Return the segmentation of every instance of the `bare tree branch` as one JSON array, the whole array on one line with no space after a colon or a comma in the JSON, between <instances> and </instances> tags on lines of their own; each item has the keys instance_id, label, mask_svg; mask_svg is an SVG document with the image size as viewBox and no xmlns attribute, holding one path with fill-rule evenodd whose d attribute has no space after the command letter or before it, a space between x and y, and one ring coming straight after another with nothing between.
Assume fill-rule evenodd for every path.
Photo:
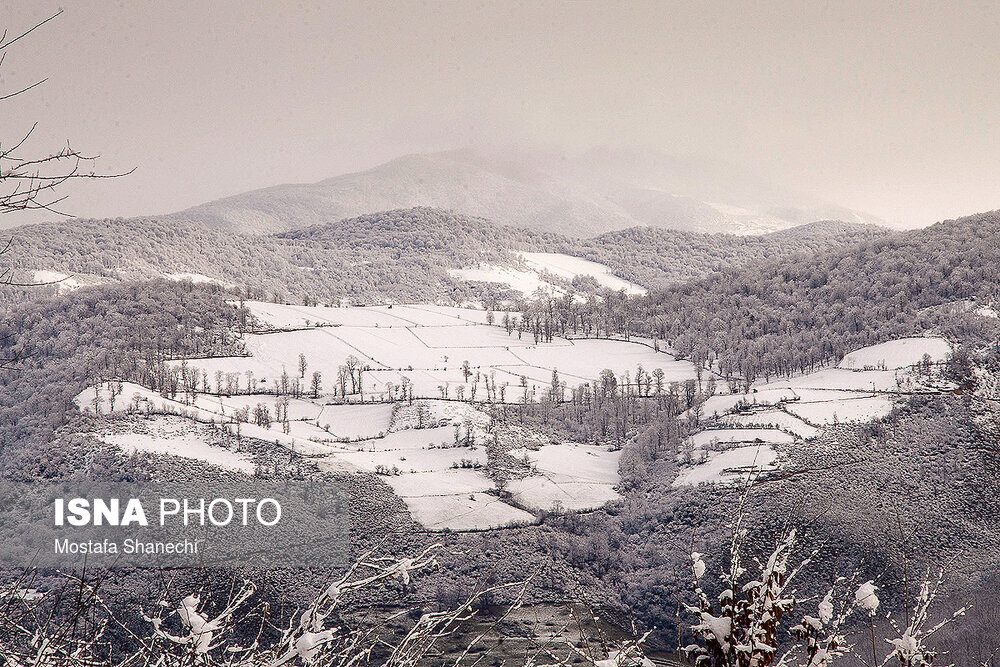
<instances>
[{"instance_id":1,"label":"bare tree branch","mask_svg":"<svg viewBox=\"0 0 1000 667\"><path fill-rule=\"evenodd\" d=\"M59 151L29 156L21 153L38 126L36 122L22 137L11 146L4 147L0 140L0 214L34 210L45 210L61 216L71 216L57 207L66 197L56 195L56 190L71 180L84 179L105 179L121 177L132 173L134 169L119 173L103 174L84 168L84 163L95 161L98 156L81 153L69 144ZM62 14L63 10L59 11L12 38L8 39L6 29L0 36L0 68L2 66L9 47ZM42 79L8 93L0 92L0 102L6 101L26 93L45 83L48 79Z\"/></svg>"}]
</instances>

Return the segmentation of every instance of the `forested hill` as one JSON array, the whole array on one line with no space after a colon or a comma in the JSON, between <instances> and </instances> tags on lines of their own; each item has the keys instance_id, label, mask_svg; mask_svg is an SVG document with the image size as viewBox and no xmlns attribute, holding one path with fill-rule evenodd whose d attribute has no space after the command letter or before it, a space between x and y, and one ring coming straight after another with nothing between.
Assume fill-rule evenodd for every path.
<instances>
[{"instance_id":1,"label":"forested hill","mask_svg":"<svg viewBox=\"0 0 1000 667\"><path fill-rule=\"evenodd\" d=\"M513 262L507 246L540 244L537 236L528 231L496 226L486 221L427 209L390 212L341 222L303 234L301 238L241 235L207 228L196 223L154 218L99 220L78 220L19 228L13 233L14 243L8 259L20 270L20 278L30 277L32 271L47 270L70 274L83 283L143 279L172 274L199 274L241 289L248 288L260 298L285 298L335 302L344 297L365 301L432 301L444 298L464 299L473 296L466 286L451 280L447 270L482 261Z\"/></svg>"},{"instance_id":2,"label":"forested hill","mask_svg":"<svg viewBox=\"0 0 1000 667\"><path fill-rule=\"evenodd\" d=\"M837 359L850 350L894 338L915 334L935 324L922 309L959 300L974 299L984 304L996 301L1000 286L1000 210L937 224L925 229L890 235L836 250L782 260L765 261L657 291L638 302L646 320L658 334L701 360L717 358L723 370L750 377L765 377L809 369L822 362Z\"/></svg>"},{"instance_id":3,"label":"forested hill","mask_svg":"<svg viewBox=\"0 0 1000 667\"><path fill-rule=\"evenodd\" d=\"M346 298L368 302L461 300L483 298L485 288L451 278L449 270L486 263L516 267L520 261L510 251L558 251L607 264L618 275L648 287L666 285L767 258L827 250L890 233L869 225L819 222L796 230L754 237L704 234L649 228L625 230L590 239L575 239L496 224L492 221L428 208L416 208L382 212L272 236L234 234L179 220L154 218L77 220L18 228L13 234L14 245L6 259L20 270L19 277L30 279L33 271L54 271L72 275L82 283L153 278L169 274L200 274L240 288L250 288L258 297L331 302Z\"/></svg>"},{"instance_id":4,"label":"forested hill","mask_svg":"<svg viewBox=\"0 0 1000 667\"><path fill-rule=\"evenodd\" d=\"M608 265L616 275L651 288L657 288L764 260L782 258L799 253L817 253L883 237L892 233L887 229L871 225L836 221L820 221L760 236L742 236L696 233L645 227L639 227L608 233L592 239L578 240L560 246L561 251Z\"/></svg>"},{"instance_id":5,"label":"forested hill","mask_svg":"<svg viewBox=\"0 0 1000 667\"><path fill-rule=\"evenodd\" d=\"M639 226L717 233L759 234L816 220L831 218L850 221L875 221L871 216L794 192L742 168L716 161L626 149L600 149L577 155L535 150L464 149L403 156L363 172L341 175L317 183L280 185L232 196L188 209L176 216L230 232L266 234L297 229L386 210L426 206L483 217L516 227L580 237Z\"/></svg>"},{"instance_id":6,"label":"forested hill","mask_svg":"<svg viewBox=\"0 0 1000 667\"><path fill-rule=\"evenodd\" d=\"M452 253L457 258L470 261L484 253L488 255L515 248L547 247L568 240L561 236L497 224L483 218L463 215L428 207L417 207L380 212L278 234L274 238L309 242L333 249L349 248L357 252L390 250L402 253L413 251L436 251Z\"/></svg>"},{"instance_id":7,"label":"forested hill","mask_svg":"<svg viewBox=\"0 0 1000 667\"><path fill-rule=\"evenodd\" d=\"M492 257L505 250L558 252L591 260L606 265L618 276L650 288L665 286L745 264L802 253L815 253L886 236L893 232L874 225L836 221L821 221L761 236L743 236L689 232L649 227L639 227L613 232L588 239L578 239L495 224L486 220L421 207L379 213L275 235L280 238L317 242L330 249L350 248L360 252L391 250L401 253L419 250L449 250L469 261Z\"/></svg>"}]
</instances>

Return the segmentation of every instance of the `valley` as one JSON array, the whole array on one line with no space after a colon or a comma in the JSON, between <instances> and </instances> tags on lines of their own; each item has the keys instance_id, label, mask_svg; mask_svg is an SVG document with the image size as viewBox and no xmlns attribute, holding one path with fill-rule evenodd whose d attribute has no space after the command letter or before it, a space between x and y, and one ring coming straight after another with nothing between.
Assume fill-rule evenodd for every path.
<instances>
[{"instance_id":1,"label":"valley","mask_svg":"<svg viewBox=\"0 0 1000 667\"><path fill-rule=\"evenodd\" d=\"M149 222L150 247L128 255L124 239L110 240L100 269L82 254L103 238L89 225L31 241L32 252L15 259L19 267L62 282L11 292L10 314L0 325L5 357L22 359L23 371L10 375L0 426L18 446L5 453L10 476L144 479L151 475L340 488L352 551L389 543L401 555L441 540L452 552L432 591L473 588L484 570L497 581L511 582L542 562L549 575L531 594L546 603L573 585L648 624L672 617L656 596L678 588L674 576L695 549L724 559L727 526L745 493L749 540L766 545L774 536L774 516L810 526L809 549L834 550L874 577L867 555L883 547L891 571L970 553L955 574L955 590L971 585L999 541L981 508L994 491L987 434L996 413L987 393L998 325L990 256L970 256L960 239L983 232L984 217L905 234L855 234L855 229L824 226L751 242L716 239L675 250L682 237L627 231L584 246L550 238L531 250L521 233L435 210L393 211L253 242ZM655 258L708 273L649 289L634 280ZM922 528L905 552L893 539L899 522ZM925 272L898 273L924 255L933 258ZM809 591L829 573L824 559L809 575ZM506 284L506 271L531 280L531 289Z\"/></svg>"},{"instance_id":2,"label":"valley","mask_svg":"<svg viewBox=\"0 0 1000 667\"><path fill-rule=\"evenodd\" d=\"M253 474L252 459L163 427L161 415L178 415L202 424L220 425L236 436L268 441L309 458L323 470L378 474L405 503L414 519L429 530L482 530L535 523L537 512L589 510L617 500L619 448L558 440L495 420L497 405L581 403L610 381L640 400L655 400L695 383L698 399L685 415L696 431L680 445L675 486L733 482L780 468L782 445L814 439L825 425L868 422L887 417L901 396L941 391L924 383L931 368L945 361L952 347L941 338L908 338L855 350L836 366L778 381L756 383L746 392L720 393L730 387L710 369L707 376L659 341L602 339L574 336L542 340L518 326L516 314L425 304L348 307L302 306L242 300L257 330L241 337L246 356L190 358L168 362L176 383L159 392L128 382L110 381L82 392L75 402L84 411L147 415L153 422L135 433L117 431L100 437L126 452L147 451L194 459Z\"/></svg>"},{"instance_id":3,"label":"valley","mask_svg":"<svg viewBox=\"0 0 1000 667\"><path fill-rule=\"evenodd\" d=\"M1000 5L931 3L395 2L9 2L0 10L0 223L9 237L0 243L0 667L1000 667L1000 212L996 200Z\"/></svg>"}]
</instances>

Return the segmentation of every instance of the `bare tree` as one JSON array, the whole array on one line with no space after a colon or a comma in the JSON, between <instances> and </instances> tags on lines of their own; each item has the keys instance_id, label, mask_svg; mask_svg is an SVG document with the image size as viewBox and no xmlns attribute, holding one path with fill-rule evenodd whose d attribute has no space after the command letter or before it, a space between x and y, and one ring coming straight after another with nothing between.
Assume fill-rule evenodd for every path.
<instances>
[{"instance_id":1,"label":"bare tree","mask_svg":"<svg viewBox=\"0 0 1000 667\"><path fill-rule=\"evenodd\" d=\"M14 137L12 142L0 141L0 213L11 213L29 210L43 210L62 215L69 215L56 208L66 198L57 191L70 180L85 179L106 179L126 175L123 173L105 174L97 173L92 169L93 163L98 156L85 154L74 148L68 143L59 150L34 154L27 152L28 144L38 126L37 122ZM5 29L0 37L0 69L12 46L62 14L62 10L29 28L12 36ZM43 78L10 91L0 90L0 102L6 103L44 84L47 79Z\"/></svg>"},{"instance_id":2,"label":"bare tree","mask_svg":"<svg viewBox=\"0 0 1000 667\"><path fill-rule=\"evenodd\" d=\"M30 210L45 210L61 215L68 215L55 208L66 198L59 192L62 186L71 180L116 178L132 172L102 174L83 167L92 166L97 157L83 154L68 143L61 149L37 154L29 152L29 143L39 123L35 122L28 128L19 133L10 141L0 138L0 214L15 213ZM62 9L49 17L22 31L11 34L6 27L0 34L0 73L11 48L43 26L61 15ZM6 116L5 105L45 83L47 79L43 78L10 90L0 89L0 117ZM0 284L18 287L32 287L50 283L15 281L13 267L2 267L0 271ZM26 356L20 352L0 360L0 369L13 369ZM14 242L10 238L0 251L0 256L6 255Z\"/></svg>"},{"instance_id":3,"label":"bare tree","mask_svg":"<svg viewBox=\"0 0 1000 667\"><path fill-rule=\"evenodd\" d=\"M314 398L318 398L320 393L322 389L322 377L320 371L314 371L312 375L311 386L311 390Z\"/></svg>"}]
</instances>

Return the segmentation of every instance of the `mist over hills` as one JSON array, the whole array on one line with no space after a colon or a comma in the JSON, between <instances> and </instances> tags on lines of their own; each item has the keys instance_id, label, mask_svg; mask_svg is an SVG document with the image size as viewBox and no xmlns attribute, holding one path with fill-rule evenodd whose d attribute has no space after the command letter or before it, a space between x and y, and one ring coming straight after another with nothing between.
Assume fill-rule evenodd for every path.
<instances>
[{"instance_id":1,"label":"mist over hills","mask_svg":"<svg viewBox=\"0 0 1000 667\"><path fill-rule=\"evenodd\" d=\"M811 221L832 219L853 222L877 222L876 218L810 197L795 193L730 164L697 158L672 156L646 151L594 150L575 156L524 150L492 151L467 149L403 156L369 170L334 177L316 183L280 185L236 195L197 206L172 216L232 231L261 234L293 230L386 210L427 206L490 219L502 224L583 238L639 225L706 233L758 234L788 228Z\"/></svg>"}]
</instances>

